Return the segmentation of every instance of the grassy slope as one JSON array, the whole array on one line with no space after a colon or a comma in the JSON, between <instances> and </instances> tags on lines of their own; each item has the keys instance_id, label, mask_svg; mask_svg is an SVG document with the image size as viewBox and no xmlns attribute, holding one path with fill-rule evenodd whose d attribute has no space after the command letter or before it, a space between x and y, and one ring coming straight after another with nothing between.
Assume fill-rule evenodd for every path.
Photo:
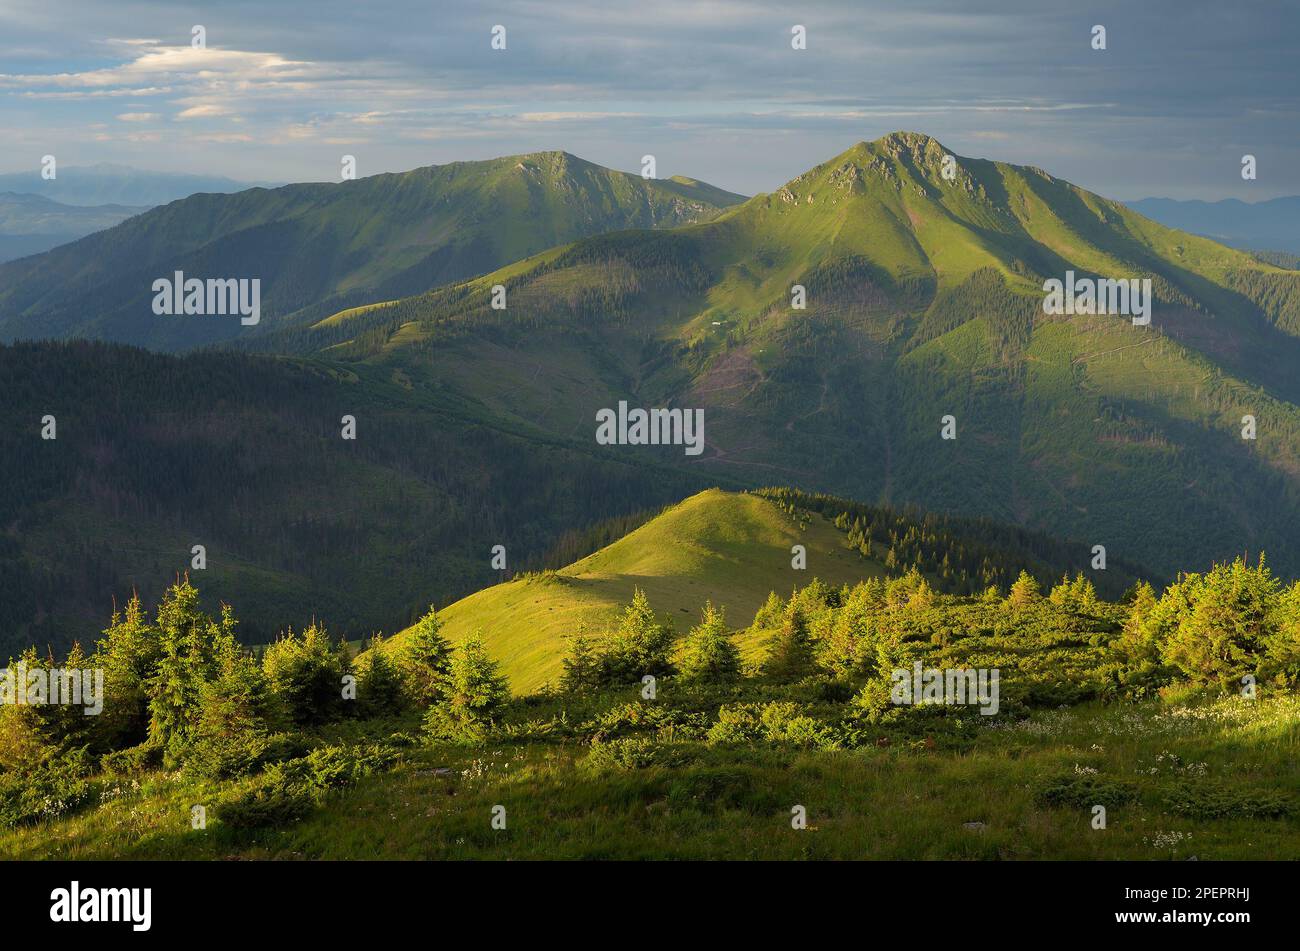
<instances>
[{"instance_id":1,"label":"grassy slope","mask_svg":"<svg viewBox=\"0 0 1300 951\"><path fill-rule=\"evenodd\" d=\"M768 500L714 489L692 496L613 544L557 572L517 579L485 589L444 608L445 634L455 642L480 629L492 656L501 663L515 693L529 692L558 679L565 637L584 625L595 635L609 627L637 587L645 590L652 606L682 634L696 622L705 599L726 607L729 624L746 628L771 590L784 594L816 577L835 586L879 573L879 566L845 547L842 534L823 519L802 526ZM791 569L791 545L802 544L807 548L807 570ZM758 645L744 642L743 646L751 655ZM387 643L400 645L401 633Z\"/></svg>"}]
</instances>

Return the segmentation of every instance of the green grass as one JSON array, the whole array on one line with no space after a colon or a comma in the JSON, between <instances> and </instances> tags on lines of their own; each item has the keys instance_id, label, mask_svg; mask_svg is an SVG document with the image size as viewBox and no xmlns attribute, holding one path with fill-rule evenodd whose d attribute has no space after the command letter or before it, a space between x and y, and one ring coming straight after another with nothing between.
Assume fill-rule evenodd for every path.
<instances>
[{"instance_id":1,"label":"green grass","mask_svg":"<svg viewBox=\"0 0 1300 951\"><path fill-rule=\"evenodd\" d=\"M1197 796L1220 787L1295 795L1300 789L1300 703L1285 697L1251 703L1235 699L1200 705L1150 703L1044 711L1011 728L983 729L970 749L927 749L922 742L829 753L779 748L710 748L698 743L678 744L679 764L595 775L582 766L586 748L568 743L495 744L479 749L416 747L394 772L367 778L351 789L331 794L322 807L295 826L239 836L210 818L206 831L190 830L190 806L215 801L227 788L159 774L104 782L98 808L63 820L0 834L3 858L546 859L1183 859L1300 859L1300 822L1295 818L1197 818L1180 814L1168 803L1178 791ZM1059 777L1080 777L1134 787L1136 800L1109 808L1106 830L1093 830L1089 807L1045 805L1038 793ZM352 726L354 737L403 725L386 722ZM490 821L494 805L506 806L507 829L493 831ZM790 828L793 805L806 806L808 829Z\"/></svg>"}]
</instances>

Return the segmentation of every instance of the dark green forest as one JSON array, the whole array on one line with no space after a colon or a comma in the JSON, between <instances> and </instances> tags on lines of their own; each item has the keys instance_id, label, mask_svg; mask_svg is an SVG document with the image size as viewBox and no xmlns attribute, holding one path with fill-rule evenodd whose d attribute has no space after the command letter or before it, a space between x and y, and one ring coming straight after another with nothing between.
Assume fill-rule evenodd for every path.
<instances>
[{"instance_id":1,"label":"dark green forest","mask_svg":"<svg viewBox=\"0 0 1300 951\"><path fill-rule=\"evenodd\" d=\"M0 526L0 653L36 644L59 651L98 632L105 612L137 590L150 599L191 562L192 545L206 546L205 595L241 604L242 636L252 642L268 640L287 624L303 625L318 617L352 638L405 625L430 598L444 604L502 577L490 568L491 546L505 545L509 573L543 566L553 544L571 552L585 525L666 505L704 487L697 477L619 460L482 421L472 406L417 397L367 370L225 353L170 357L118 346L92 343L0 345L0 392L9 422L0 434ZM341 439L343 415L357 418L357 440ZM42 417L55 416L57 439L41 439Z\"/></svg>"}]
</instances>

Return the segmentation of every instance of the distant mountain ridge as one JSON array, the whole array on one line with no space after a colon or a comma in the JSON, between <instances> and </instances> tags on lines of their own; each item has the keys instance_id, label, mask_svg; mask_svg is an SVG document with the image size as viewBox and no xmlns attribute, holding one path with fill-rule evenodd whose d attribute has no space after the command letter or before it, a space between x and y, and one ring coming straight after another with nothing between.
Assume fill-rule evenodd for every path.
<instances>
[{"instance_id":1,"label":"distant mountain ridge","mask_svg":"<svg viewBox=\"0 0 1300 951\"><path fill-rule=\"evenodd\" d=\"M1234 199L1211 202L1162 198L1149 198L1127 203L1129 207L1165 225L1198 234L1231 246L1251 250L1300 253L1300 195L1249 203Z\"/></svg>"},{"instance_id":2,"label":"distant mountain ridge","mask_svg":"<svg viewBox=\"0 0 1300 951\"><path fill-rule=\"evenodd\" d=\"M244 182L222 176L160 172L119 165L101 163L87 166L56 166L54 179L43 178L39 167L26 172L0 174L0 191L39 195L59 203L78 206L125 205L145 208L163 204L201 192L231 193L272 183Z\"/></svg>"},{"instance_id":3,"label":"distant mountain ridge","mask_svg":"<svg viewBox=\"0 0 1300 951\"><path fill-rule=\"evenodd\" d=\"M0 192L0 263L38 253L112 226L147 209L113 205L83 207L62 204L38 195Z\"/></svg>"},{"instance_id":4,"label":"distant mountain ridge","mask_svg":"<svg viewBox=\"0 0 1300 951\"><path fill-rule=\"evenodd\" d=\"M545 152L377 175L352 181L251 189L232 194L198 194L153 210L115 228L31 259L0 267L0 340L93 338L174 351L233 340L242 333L238 321L161 319L151 312L152 282L178 270L195 277L260 279L264 331L278 324L315 319L347 306L410 294L497 268L552 246L613 229L669 227L711 219L742 197L688 179L647 180L633 174L606 169L563 152Z\"/></svg>"}]
</instances>

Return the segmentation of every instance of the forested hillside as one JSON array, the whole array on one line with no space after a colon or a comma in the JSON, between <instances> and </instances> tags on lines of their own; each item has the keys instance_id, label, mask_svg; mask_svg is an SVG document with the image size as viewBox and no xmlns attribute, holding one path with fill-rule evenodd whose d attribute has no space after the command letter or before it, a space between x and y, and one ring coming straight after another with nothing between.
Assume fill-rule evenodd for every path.
<instances>
[{"instance_id":1,"label":"forested hillside","mask_svg":"<svg viewBox=\"0 0 1300 951\"><path fill-rule=\"evenodd\" d=\"M493 545L505 545L509 572L541 566L553 542L603 518L660 507L701 487L700 477L656 469L520 429L508 429L451 395L414 394L388 373L309 362L218 354L171 357L113 345L74 343L0 346L0 397L11 423L0 431L0 653L16 653L29 643L64 650L74 638L89 644L116 598L120 606L135 588L149 599L192 564L194 544L206 548L206 568L194 573L214 609L218 598L240 604L244 639L267 641L285 627L319 618L352 637L405 625L430 599L447 602L502 576L491 567ZM345 414L356 419L356 440L342 439ZM42 439L47 415L54 418L54 439Z\"/></svg>"}]
</instances>

